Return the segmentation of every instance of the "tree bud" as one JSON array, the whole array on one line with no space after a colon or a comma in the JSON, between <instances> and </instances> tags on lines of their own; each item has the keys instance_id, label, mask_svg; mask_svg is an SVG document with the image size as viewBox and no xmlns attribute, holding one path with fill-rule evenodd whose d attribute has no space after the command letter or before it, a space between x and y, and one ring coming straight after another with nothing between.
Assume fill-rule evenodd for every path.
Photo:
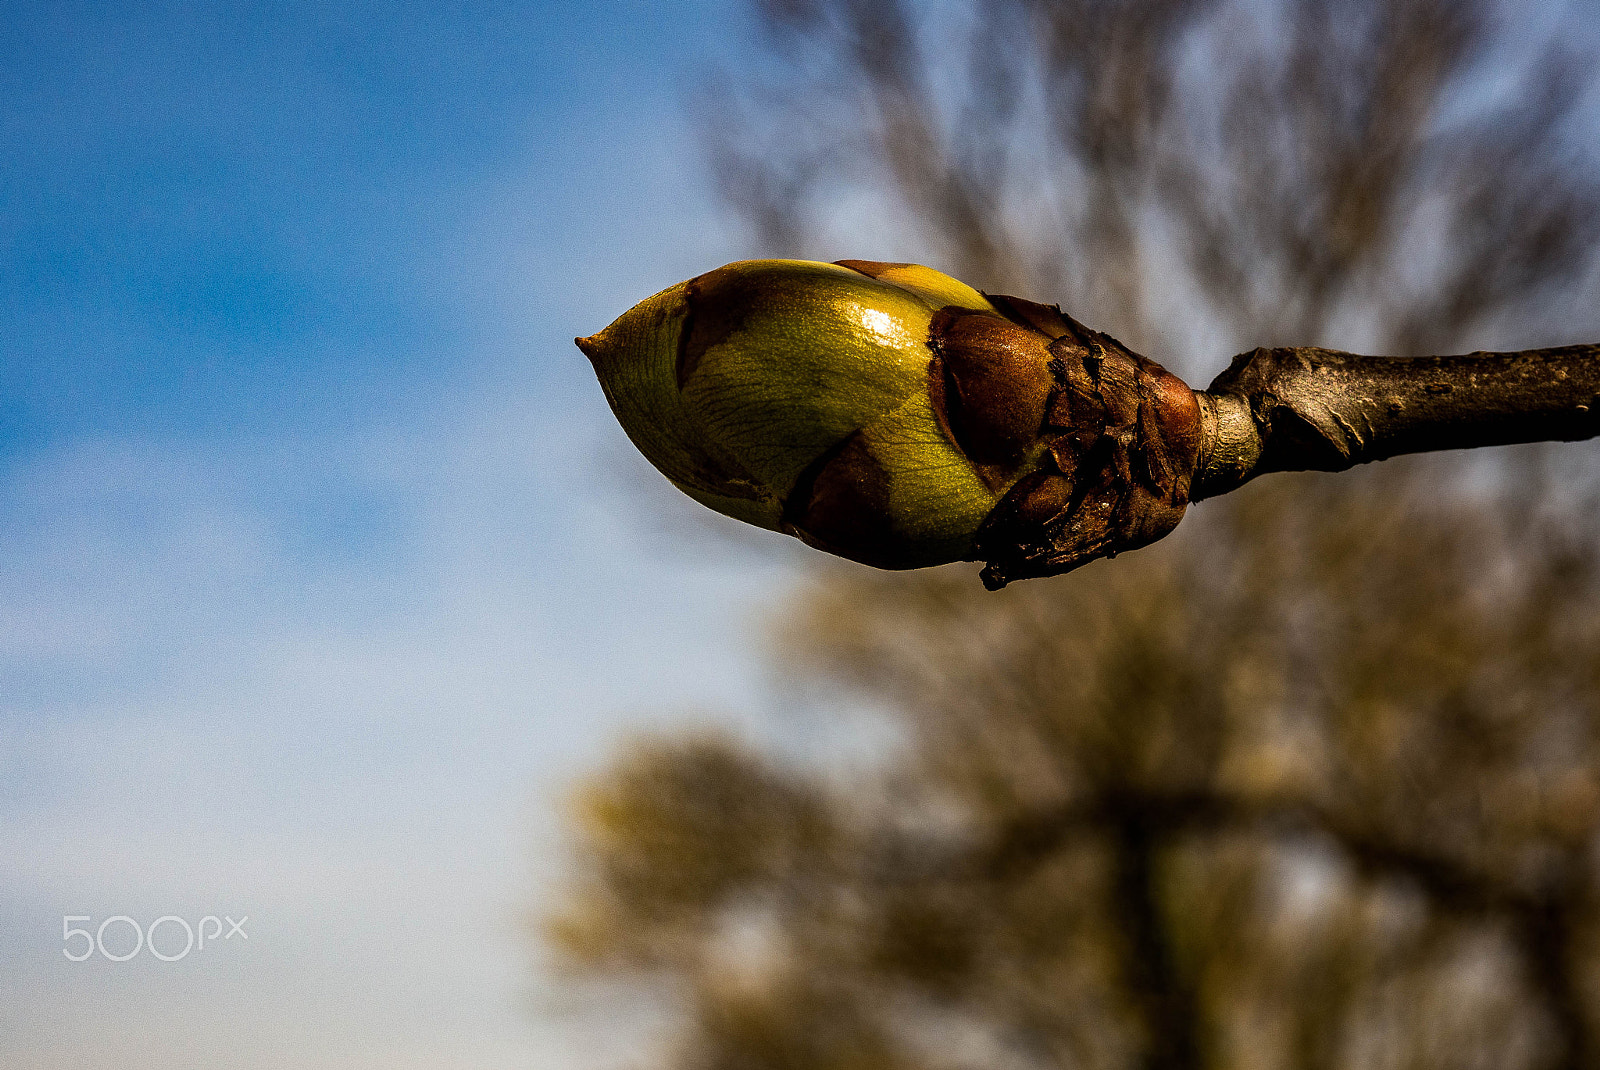
<instances>
[{"instance_id":1,"label":"tree bud","mask_svg":"<svg viewBox=\"0 0 1600 1070\"><path fill-rule=\"evenodd\" d=\"M726 515L794 535L821 549L878 567L900 569L973 559L987 560L983 581L993 589L1013 579L1054 574L1152 541L1173 529L1185 508L1199 448L1199 412L1194 393L1176 377L1046 305L980 292L927 267L905 264L765 260L731 264L654 295L578 346L590 357L612 409L637 448L682 491Z\"/></svg>"}]
</instances>

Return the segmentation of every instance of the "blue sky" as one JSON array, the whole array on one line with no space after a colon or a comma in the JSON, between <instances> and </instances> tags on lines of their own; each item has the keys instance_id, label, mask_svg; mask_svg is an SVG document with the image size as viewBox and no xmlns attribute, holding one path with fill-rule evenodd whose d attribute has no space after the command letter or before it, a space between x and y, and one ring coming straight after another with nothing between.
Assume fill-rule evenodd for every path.
<instances>
[{"instance_id":1,"label":"blue sky","mask_svg":"<svg viewBox=\"0 0 1600 1070\"><path fill-rule=\"evenodd\" d=\"M792 552L670 534L688 513L629 452L572 341L668 283L754 251L717 209L682 102L700 76L748 51L744 16L733 0L652 4L0 5L0 1063L33 1067L479 1067L600 1065L638 1040L539 968L521 925L559 870L559 793L629 730L740 718L766 697L751 626L797 575ZM62 917L250 915L250 938L178 960L65 961Z\"/></svg>"},{"instance_id":2,"label":"blue sky","mask_svg":"<svg viewBox=\"0 0 1600 1070\"><path fill-rule=\"evenodd\" d=\"M259 429L343 427L355 419L412 423L438 390L481 372L480 334L497 326L472 317L444 287L472 269L473 241L503 242L515 232L541 246L540 285L574 274L572 258L620 241L614 223L664 230L640 210L675 200L638 170L641 163L678 165L679 89L728 37L729 12L711 4L418 6L307 3L252 6L69 5L6 9L0 35L4 173L0 274L6 319L3 441L8 452L106 429L231 435ZM493 220L481 218L496 192L518 180L533 182ZM567 283L547 295L551 307L590 287ZM538 354L537 372L551 375L556 354ZM705 207L698 188L676 206ZM681 171L663 177L682 186L698 179Z\"/></svg>"}]
</instances>

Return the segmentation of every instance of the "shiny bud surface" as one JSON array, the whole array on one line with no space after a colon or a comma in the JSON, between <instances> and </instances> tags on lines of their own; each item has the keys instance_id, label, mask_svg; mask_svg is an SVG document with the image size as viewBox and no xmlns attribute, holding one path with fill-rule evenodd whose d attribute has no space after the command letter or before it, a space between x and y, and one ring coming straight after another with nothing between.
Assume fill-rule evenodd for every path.
<instances>
[{"instance_id":1,"label":"shiny bud surface","mask_svg":"<svg viewBox=\"0 0 1600 1070\"><path fill-rule=\"evenodd\" d=\"M1159 538L1181 518L1195 461L1198 419L1193 393L1173 376L1045 305L985 294L929 268L906 264L761 260L731 264L652 296L579 345L590 358L613 411L635 445L677 488L726 515L797 536L815 547L881 568L909 568L986 557L985 583L1057 572Z\"/></svg>"}]
</instances>

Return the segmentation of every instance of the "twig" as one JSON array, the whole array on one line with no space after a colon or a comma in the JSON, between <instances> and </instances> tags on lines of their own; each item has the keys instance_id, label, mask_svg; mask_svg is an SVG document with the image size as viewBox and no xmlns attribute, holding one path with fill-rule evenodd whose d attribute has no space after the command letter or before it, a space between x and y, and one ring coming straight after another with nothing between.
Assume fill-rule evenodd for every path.
<instances>
[{"instance_id":1,"label":"twig","mask_svg":"<svg viewBox=\"0 0 1600 1070\"><path fill-rule=\"evenodd\" d=\"M1242 355L1198 397L1201 408L1201 455L1190 498L1196 501L1228 492L1262 473L1299 470L1336 471L1406 453L1552 440L1578 440L1600 435L1600 345L1578 345L1509 353L1477 353L1461 356L1412 358L1367 357L1318 348L1257 349Z\"/></svg>"}]
</instances>

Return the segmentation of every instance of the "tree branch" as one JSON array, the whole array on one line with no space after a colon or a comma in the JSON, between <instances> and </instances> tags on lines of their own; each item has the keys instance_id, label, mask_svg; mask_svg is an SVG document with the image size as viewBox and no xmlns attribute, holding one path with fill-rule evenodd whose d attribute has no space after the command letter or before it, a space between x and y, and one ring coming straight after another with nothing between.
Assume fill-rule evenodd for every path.
<instances>
[{"instance_id":1,"label":"tree branch","mask_svg":"<svg viewBox=\"0 0 1600 1070\"><path fill-rule=\"evenodd\" d=\"M1532 986L1551 1017L1560 1053L1554 1070L1573 1070L1600 1065L1600 1037L1591 1021L1573 959L1576 922L1592 899L1578 859L1570 859L1563 877L1552 886L1528 889L1420 844L1397 841L1377 829L1361 827L1307 800L1292 798L1242 799L1206 790L1171 793L1116 793L1084 803L1020 816L1004 828L968 871L989 880L1005 879L1044 861L1075 835L1110 829L1116 850L1115 907L1143 966L1136 979L1148 1020L1176 1022L1179 1032L1151 1048L1152 1067L1199 1065L1193 995L1178 978L1157 925L1150 869L1152 855L1180 836L1250 829L1274 837L1307 833L1329 837L1362 877L1374 881L1411 881L1436 908L1459 917L1503 919L1514 928Z\"/></svg>"},{"instance_id":2,"label":"tree branch","mask_svg":"<svg viewBox=\"0 0 1600 1070\"><path fill-rule=\"evenodd\" d=\"M1201 409L1201 451L1191 501L1223 494L1266 472L1302 470L1336 471L1405 453L1552 440L1578 440L1600 435L1600 345L1576 345L1519 352L1419 358L1370 357L1317 348L1258 349L1242 355L1198 397Z\"/></svg>"}]
</instances>

